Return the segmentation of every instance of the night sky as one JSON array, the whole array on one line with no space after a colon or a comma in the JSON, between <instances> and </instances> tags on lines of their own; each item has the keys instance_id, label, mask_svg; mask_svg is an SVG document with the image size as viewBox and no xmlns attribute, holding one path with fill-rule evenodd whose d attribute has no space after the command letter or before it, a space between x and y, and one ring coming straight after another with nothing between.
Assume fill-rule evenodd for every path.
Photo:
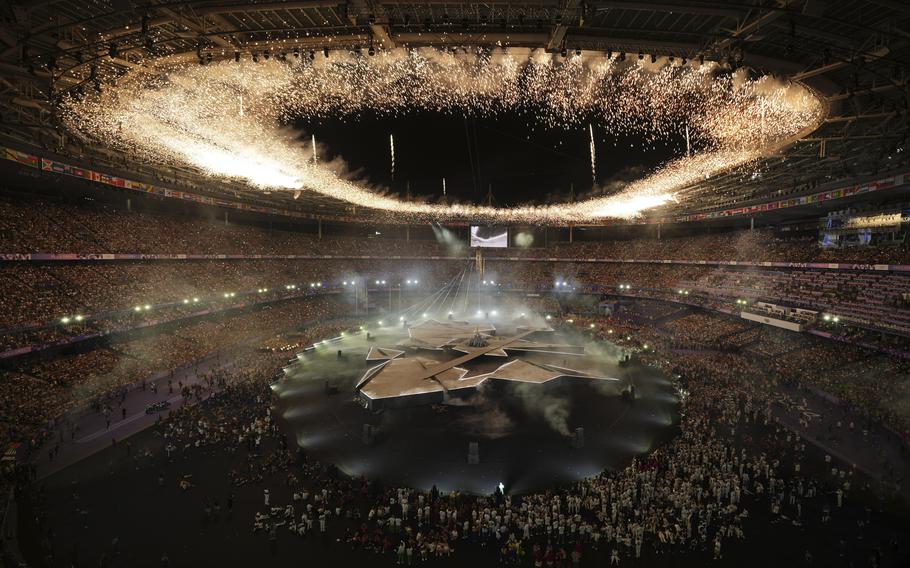
<instances>
[{"instance_id":1,"label":"night sky","mask_svg":"<svg viewBox=\"0 0 910 568\"><path fill-rule=\"evenodd\" d=\"M592 188L587 124L565 130L551 129L541 125L531 117L514 114L491 117L416 112L392 118L370 113L351 117L297 122L296 126L308 134L314 133L324 152L322 159L341 156L359 177L375 184L390 187L404 196L406 182L410 183L412 196L442 196L442 177L446 178L447 196L463 202L483 203L491 183L495 205L567 200L573 183L576 196L587 194ZM669 140L645 149L640 138L633 136L615 136L595 126L598 183L602 184L614 178L634 179L684 151L684 137ZM389 136L395 135L396 175L391 180Z\"/></svg>"}]
</instances>

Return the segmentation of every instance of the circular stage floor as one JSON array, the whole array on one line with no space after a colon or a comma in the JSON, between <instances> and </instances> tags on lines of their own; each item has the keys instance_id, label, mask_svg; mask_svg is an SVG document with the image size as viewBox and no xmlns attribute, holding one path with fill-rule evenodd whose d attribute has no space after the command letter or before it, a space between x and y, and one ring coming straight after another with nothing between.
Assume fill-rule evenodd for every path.
<instances>
[{"instance_id":1,"label":"circular stage floor","mask_svg":"<svg viewBox=\"0 0 910 568\"><path fill-rule=\"evenodd\" d=\"M526 353L507 358L482 356L471 370L485 372L516 358L539 363L592 370L618 381L565 377L541 384L488 379L476 393L437 404L385 408L380 411L367 411L354 389L366 370L378 363L364 360L371 346L392 346L402 330L386 329L368 342L363 335L345 337L299 354L300 362L287 367L284 378L273 387L278 397L278 411L286 427L295 432L298 444L317 459L332 463L348 475L365 475L392 485L489 494L502 482L510 493L522 493L570 482L627 465L635 455L643 454L675 434L678 421L678 399L669 379L658 369L632 362L619 366L619 350L609 343L594 343L577 333L557 332L559 342L587 345L585 355ZM406 356L438 359L458 355L422 350L409 350ZM479 444L479 464L468 464L469 443ZM620 390L631 382L637 397L633 403L620 395ZM369 445L362 437L364 423L375 427L375 438ZM584 446L576 449L573 444L575 428L584 428Z\"/></svg>"}]
</instances>

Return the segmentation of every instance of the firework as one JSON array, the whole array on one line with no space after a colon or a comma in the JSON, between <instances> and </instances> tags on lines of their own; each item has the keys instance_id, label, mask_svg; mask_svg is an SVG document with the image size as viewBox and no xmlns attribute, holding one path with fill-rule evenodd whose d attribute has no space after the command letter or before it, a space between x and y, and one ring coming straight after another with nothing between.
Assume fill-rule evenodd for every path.
<instances>
[{"instance_id":1,"label":"firework","mask_svg":"<svg viewBox=\"0 0 910 568\"><path fill-rule=\"evenodd\" d=\"M564 60L539 50L515 49L461 53L424 48L381 51L371 58L341 53L329 59L200 64L150 62L143 72L130 73L100 93L63 101L63 122L71 129L109 144L135 158L170 165L190 165L210 175L230 178L267 191L312 191L362 207L425 219L466 219L540 223L593 222L608 217L630 217L662 204L685 202L691 186L717 174L744 165L772 153L818 125L824 117L823 104L807 89L765 77L755 80L719 72L714 65L647 68L633 61L620 63L594 51ZM548 126L567 128L588 123L591 139L592 179L596 177L593 125L614 133L637 133L648 143L686 131L688 152L608 197L597 197L570 203L504 209L466 204L406 202L319 163L315 137L311 137L312 159L300 159L307 154L296 133L282 127L296 119L349 115L369 109L391 117L416 110L468 112L482 117L504 112L522 113ZM689 152L689 128L699 143L699 152ZM240 94L242 121L230 120ZM390 148L394 178L394 139L390 137Z\"/></svg>"},{"instance_id":2,"label":"firework","mask_svg":"<svg viewBox=\"0 0 910 568\"><path fill-rule=\"evenodd\" d=\"M590 158L591 164L592 186L596 186L596 152L595 143L592 124L589 123L590 145Z\"/></svg>"},{"instance_id":3,"label":"firework","mask_svg":"<svg viewBox=\"0 0 910 568\"><path fill-rule=\"evenodd\" d=\"M394 182L395 174L395 152L394 135L390 133L390 150L391 170L390 175L391 173L391 178Z\"/></svg>"}]
</instances>

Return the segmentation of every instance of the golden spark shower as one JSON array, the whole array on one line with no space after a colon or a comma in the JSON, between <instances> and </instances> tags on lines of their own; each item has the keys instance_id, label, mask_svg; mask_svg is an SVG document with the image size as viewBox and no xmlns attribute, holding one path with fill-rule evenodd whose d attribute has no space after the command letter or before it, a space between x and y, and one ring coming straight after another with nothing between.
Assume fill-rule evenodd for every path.
<instances>
[{"instance_id":1,"label":"golden spark shower","mask_svg":"<svg viewBox=\"0 0 910 568\"><path fill-rule=\"evenodd\" d=\"M70 130L128 153L134 158L169 165L191 166L211 176L231 179L267 191L314 192L360 207L427 220L463 219L539 223L588 223L607 218L630 218L658 206L685 202L689 186L771 155L818 126L826 112L815 94L799 84L786 84L770 77L748 78L744 72L723 73L713 64L683 66L666 62L619 61L595 51L564 59L541 50L519 49L453 51L423 48L380 51L374 56L342 52L284 61L218 61L203 65L183 61L153 60L97 93L67 98L62 104L64 122ZM315 140L289 128L295 119L350 115L364 109L395 116L417 109L444 113L461 112L484 116L513 111L550 127L588 127L592 140L594 125L608 134L636 133L648 141L692 135L692 150L608 194L596 188L588 198L570 203L531 205L507 208L401 200L387 190L349 177L337 163L316 160ZM390 137L391 160L394 169L394 140Z\"/></svg>"}]
</instances>

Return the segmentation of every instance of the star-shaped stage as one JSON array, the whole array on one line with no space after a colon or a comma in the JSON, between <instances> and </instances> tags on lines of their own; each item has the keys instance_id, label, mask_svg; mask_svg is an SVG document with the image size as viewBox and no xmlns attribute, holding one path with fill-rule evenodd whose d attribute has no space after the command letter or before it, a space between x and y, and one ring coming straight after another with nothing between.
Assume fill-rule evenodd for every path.
<instances>
[{"instance_id":1,"label":"star-shaped stage","mask_svg":"<svg viewBox=\"0 0 910 568\"><path fill-rule=\"evenodd\" d=\"M488 379L540 384L563 377L572 377L594 380L614 381L618 379L564 365L558 365L527 360L520 355L528 353L564 355L566 359L586 354L582 346L544 341L545 336L553 332L551 327L518 326L507 336L497 336L497 330L492 324L477 324L467 321L445 321L429 320L406 329L408 336L394 343L394 347L375 346L371 348L366 358L368 362L379 361L378 365L368 369L356 385L356 390L367 405L373 408L387 404L420 404L440 401L451 395L470 394ZM441 360L420 356L421 350L449 353L452 357ZM510 359L492 370L480 368L489 366L484 359L489 357Z\"/></svg>"}]
</instances>

